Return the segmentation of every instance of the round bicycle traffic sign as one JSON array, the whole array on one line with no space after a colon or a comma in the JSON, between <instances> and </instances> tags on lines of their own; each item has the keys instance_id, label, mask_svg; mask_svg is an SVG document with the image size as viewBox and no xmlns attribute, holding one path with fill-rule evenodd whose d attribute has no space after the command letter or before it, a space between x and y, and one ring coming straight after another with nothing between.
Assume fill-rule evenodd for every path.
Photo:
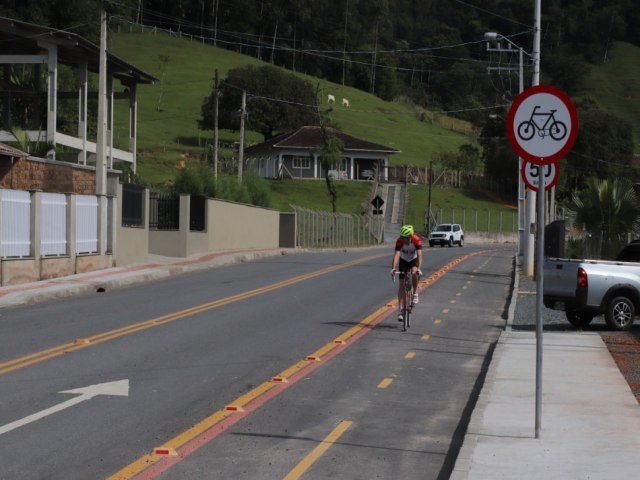
<instances>
[{"instance_id":1,"label":"round bicycle traffic sign","mask_svg":"<svg viewBox=\"0 0 640 480\"><path fill-rule=\"evenodd\" d=\"M578 131L578 118L576 109L567 95L557 88L550 86L534 86L525 90L515 99L508 113L507 126L507 132L513 148L522 158L532 163L540 165L550 164L556 162L567 155L575 142Z\"/></svg>"},{"instance_id":2,"label":"round bicycle traffic sign","mask_svg":"<svg viewBox=\"0 0 640 480\"><path fill-rule=\"evenodd\" d=\"M528 188L534 191L538 191L540 188L540 182L543 181L545 191L550 190L557 182L559 178L559 168L558 163L551 163L542 165L534 164L524 159L521 169L521 175L524 182Z\"/></svg>"}]
</instances>

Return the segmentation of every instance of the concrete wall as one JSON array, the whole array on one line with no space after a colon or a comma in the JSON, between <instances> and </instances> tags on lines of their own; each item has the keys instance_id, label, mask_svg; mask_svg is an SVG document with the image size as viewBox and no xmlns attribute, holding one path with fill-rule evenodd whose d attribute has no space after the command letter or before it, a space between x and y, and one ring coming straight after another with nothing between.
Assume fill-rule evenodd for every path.
<instances>
[{"instance_id":1,"label":"concrete wall","mask_svg":"<svg viewBox=\"0 0 640 480\"><path fill-rule=\"evenodd\" d=\"M280 211L268 209L226 201L210 199L207 204L207 226L209 237L209 250L255 248L279 248Z\"/></svg>"},{"instance_id":2,"label":"concrete wall","mask_svg":"<svg viewBox=\"0 0 640 480\"><path fill-rule=\"evenodd\" d=\"M118 193L117 197L120 201L117 204L115 225L117 230L114 249L115 265L122 266L138 263L148 262L149 242L149 190L145 188L144 201L142 209L144 217L143 227L126 227L122 226L122 185L118 183Z\"/></svg>"},{"instance_id":3,"label":"concrete wall","mask_svg":"<svg viewBox=\"0 0 640 480\"><path fill-rule=\"evenodd\" d=\"M176 231L149 230L149 240L148 245L149 253L166 256L177 257L186 257L196 254L229 249L268 248L278 248L280 244L280 212L259 207L216 199L208 199L206 203L206 224L204 232L189 232L189 195L180 195L180 229Z\"/></svg>"}]
</instances>

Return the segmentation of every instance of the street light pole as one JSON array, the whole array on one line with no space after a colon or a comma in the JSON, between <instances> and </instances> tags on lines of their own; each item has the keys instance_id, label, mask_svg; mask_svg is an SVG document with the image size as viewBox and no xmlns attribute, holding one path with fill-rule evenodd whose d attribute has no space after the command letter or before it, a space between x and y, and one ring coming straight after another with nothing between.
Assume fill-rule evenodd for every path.
<instances>
[{"instance_id":1,"label":"street light pole","mask_svg":"<svg viewBox=\"0 0 640 480\"><path fill-rule=\"evenodd\" d=\"M525 234L525 225L529 225L525 220L525 185L520 173L522 168L523 160L520 156L518 162L518 173L517 171L518 184L518 255L523 255L525 260L524 263L531 266L531 272L528 276L532 276L533 264L533 242L528 242L528 234ZM519 64L518 70L519 82L519 93L523 93L524 87L523 62L525 53L523 49L507 38L502 35L495 32L488 32L484 34L487 44L487 51L492 52L509 53L518 52ZM513 67L504 67L500 66L496 67L489 66L488 71L513 71ZM531 251L530 260L526 261L530 257L524 253L528 250L529 243ZM507 43L506 47L501 44L502 39Z\"/></svg>"}]
</instances>

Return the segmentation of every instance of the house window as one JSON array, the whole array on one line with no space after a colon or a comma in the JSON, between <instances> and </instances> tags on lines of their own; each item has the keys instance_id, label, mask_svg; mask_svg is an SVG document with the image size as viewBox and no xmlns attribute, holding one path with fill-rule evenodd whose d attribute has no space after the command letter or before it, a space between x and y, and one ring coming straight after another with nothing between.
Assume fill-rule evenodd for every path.
<instances>
[{"instance_id":1,"label":"house window","mask_svg":"<svg viewBox=\"0 0 640 480\"><path fill-rule=\"evenodd\" d=\"M310 169L311 167L311 162L309 157L293 157L292 160L292 165L294 169Z\"/></svg>"}]
</instances>

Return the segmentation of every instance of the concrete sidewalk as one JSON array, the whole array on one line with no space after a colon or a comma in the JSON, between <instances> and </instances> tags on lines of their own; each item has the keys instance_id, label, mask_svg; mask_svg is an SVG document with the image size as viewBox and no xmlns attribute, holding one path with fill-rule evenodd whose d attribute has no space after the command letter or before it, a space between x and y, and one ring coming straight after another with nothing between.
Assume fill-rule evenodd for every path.
<instances>
[{"instance_id":1,"label":"concrete sidewalk","mask_svg":"<svg viewBox=\"0 0 640 480\"><path fill-rule=\"evenodd\" d=\"M536 332L511 330L513 316L528 316L529 323L535 323L535 308L531 308L531 296L521 302L517 280L507 326L499 339L479 398L475 408L451 478L455 480L538 479L599 479L638 478L640 447L640 406L598 333L582 332L543 333L541 406L539 438L535 438L536 366ZM536 289L530 281L525 290Z\"/></svg>"},{"instance_id":2,"label":"concrete sidewalk","mask_svg":"<svg viewBox=\"0 0 640 480\"><path fill-rule=\"evenodd\" d=\"M275 248L271 249L250 249L215 252L198 255L188 258L180 258L149 255L149 262L122 267L118 267L19 285L0 287L0 308L31 304L81 294L94 293L98 291L104 291L125 286L163 279L175 275L227 265L240 262L244 262L270 256L296 253L304 250L296 249Z\"/></svg>"}]
</instances>

